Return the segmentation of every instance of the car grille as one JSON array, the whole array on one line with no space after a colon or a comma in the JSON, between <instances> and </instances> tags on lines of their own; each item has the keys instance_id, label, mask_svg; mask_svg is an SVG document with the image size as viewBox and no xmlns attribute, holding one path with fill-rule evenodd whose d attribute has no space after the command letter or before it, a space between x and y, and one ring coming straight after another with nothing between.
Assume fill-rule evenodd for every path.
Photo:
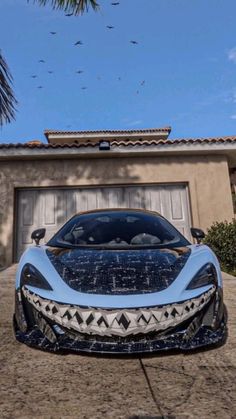
<instances>
[{"instance_id":1,"label":"car grille","mask_svg":"<svg viewBox=\"0 0 236 419\"><path fill-rule=\"evenodd\" d=\"M104 309L88 307L83 307L58 303L51 300L45 299L32 292L23 286L22 290L24 295L28 302L34 306L36 310L52 321L70 330L88 334L104 336L123 336L123 337L140 333L145 334L154 331L160 331L168 328L177 326L191 317L199 311L210 301L211 297L215 291L215 287L195 298L187 300L183 302L145 308L131 309Z\"/></svg>"}]
</instances>

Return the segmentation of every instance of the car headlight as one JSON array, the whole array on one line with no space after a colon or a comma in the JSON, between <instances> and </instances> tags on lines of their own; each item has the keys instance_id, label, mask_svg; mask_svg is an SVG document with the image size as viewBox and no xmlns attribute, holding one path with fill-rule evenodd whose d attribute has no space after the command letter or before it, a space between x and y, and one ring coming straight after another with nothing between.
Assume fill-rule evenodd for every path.
<instances>
[{"instance_id":1,"label":"car headlight","mask_svg":"<svg viewBox=\"0 0 236 419\"><path fill-rule=\"evenodd\" d=\"M217 285L217 273L215 268L213 264L209 263L205 265L197 272L197 273L190 282L186 289L190 290L202 287L208 285L212 284L213 285Z\"/></svg>"},{"instance_id":2,"label":"car headlight","mask_svg":"<svg viewBox=\"0 0 236 419\"><path fill-rule=\"evenodd\" d=\"M21 277L21 286L25 285L29 285L35 287L47 290L52 290L52 288L45 278L44 277L34 266L30 264L26 264L23 268L22 270Z\"/></svg>"}]
</instances>

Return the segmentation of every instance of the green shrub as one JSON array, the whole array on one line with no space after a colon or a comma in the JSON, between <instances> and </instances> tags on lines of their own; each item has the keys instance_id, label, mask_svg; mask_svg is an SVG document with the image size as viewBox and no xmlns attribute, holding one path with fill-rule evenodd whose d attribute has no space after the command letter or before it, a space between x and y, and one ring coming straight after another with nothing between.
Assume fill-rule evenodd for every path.
<instances>
[{"instance_id":1,"label":"green shrub","mask_svg":"<svg viewBox=\"0 0 236 419\"><path fill-rule=\"evenodd\" d=\"M236 276L236 221L234 218L231 222L215 222L207 232L204 242L207 245L214 251L218 258L220 262L222 270L232 275Z\"/></svg>"}]
</instances>

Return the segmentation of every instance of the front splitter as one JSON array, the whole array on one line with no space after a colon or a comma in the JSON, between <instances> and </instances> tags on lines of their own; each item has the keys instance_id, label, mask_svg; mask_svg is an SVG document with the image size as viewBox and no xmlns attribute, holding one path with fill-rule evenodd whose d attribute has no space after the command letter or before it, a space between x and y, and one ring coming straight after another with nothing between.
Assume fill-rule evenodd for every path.
<instances>
[{"instance_id":1,"label":"front splitter","mask_svg":"<svg viewBox=\"0 0 236 419\"><path fill-rule=\"evenodd\" d=\"M65 335L59 336L55 342L50 342L41 331L38 326L34 326L29 332L21 332L17 327L16 322L14 322L15 334L17 340L32 347L36 347L43 350L54 352L80 352L116 354L127 354L150 353L154 353L159 351L176 350L188 351L203 347L223 344L226 341L227 329L223 319L217 330L214 331L203 325L194 336L193 338L186 340L184 333L177 333L169 335L165 338L152 340L144 339L140 339L140 341L120 342L114 340L114 342L107 342L95 340L85 340L73 339Z\"/></svg>"}]
</instances>

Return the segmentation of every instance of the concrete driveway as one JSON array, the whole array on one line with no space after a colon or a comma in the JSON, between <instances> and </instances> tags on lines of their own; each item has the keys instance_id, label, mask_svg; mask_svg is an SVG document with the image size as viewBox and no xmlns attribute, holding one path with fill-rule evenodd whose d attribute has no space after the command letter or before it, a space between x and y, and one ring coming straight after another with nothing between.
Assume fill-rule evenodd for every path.
<instances>
[{"instance_id":1,"label":"concrete driveway","mask_svg":"<svg viewBox=\"0 0 236 419\"><path fill-rule=\"evenodd\" d=\"M42 352L18 343L14 340L11 323L13 310L15 265L0 273L0 299L1 303L0 324L0 418L131 418L135 419L162 418L224 418L236 418L236 280L225 275L224 284L225 300L229 316L229 336L226 344L221 348L189 354L182 353L149 357L123 358L110 358L72 354L68 355L59 355Z\"/></svg>"}]
</instances>

